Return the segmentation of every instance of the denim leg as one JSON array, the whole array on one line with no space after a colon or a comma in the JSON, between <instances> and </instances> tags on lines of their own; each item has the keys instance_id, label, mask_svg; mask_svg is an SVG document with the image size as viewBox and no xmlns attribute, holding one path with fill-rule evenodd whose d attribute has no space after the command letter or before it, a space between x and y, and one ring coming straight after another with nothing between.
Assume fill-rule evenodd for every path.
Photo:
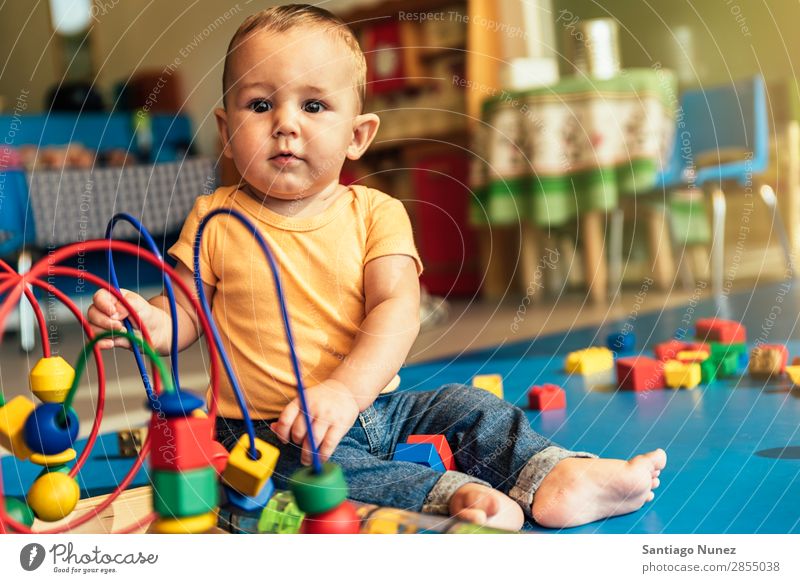
<instances>
[{"instance_id":1,"label":"denim leg","mask_svg":"<svg viewBox=\"0 0 800 583\"><path fill-rule=\"evenodd\" d=\"M516 500L529 515L534 493L546 475L561 460L570 457L596 457L591 454L566 450L533 431L523 411L486 391L455 383L430 392L402 392L379 397L374 406L381 410L393 427L387 433L394 441L387 446L391 452L411 434L444 434L454 452L457 465L462 473L482 480Z\"/></svg>"},{"instance_id":2,"label":"denim leg","mask_svg":"<svg viewBox=\"0 0 800 583\"><path fill-rule=\"evenodd\" d=\"M441 479L443 474L427 467L407 462L391 461L391 456L383 445L389 441L386 436L378 433L374 424L373 407L360 414L359 419L342 440L330 459L342 467L349 489L348 497L361 502L415 511L440 511L446 513L448 508L426 508L425 503L428 494ZM279 448L280 456L272 479L277 489L288 489L288 477L301 466L300 459L301 448L294 444L282 444L269 428L270 420L253 420L257 437ZM216 424L217 438L227 449L231 449L241 435L246 432L243 420L218 418ZM467 476L467 481L479 481Z\"/></svg>"}]
</instances>

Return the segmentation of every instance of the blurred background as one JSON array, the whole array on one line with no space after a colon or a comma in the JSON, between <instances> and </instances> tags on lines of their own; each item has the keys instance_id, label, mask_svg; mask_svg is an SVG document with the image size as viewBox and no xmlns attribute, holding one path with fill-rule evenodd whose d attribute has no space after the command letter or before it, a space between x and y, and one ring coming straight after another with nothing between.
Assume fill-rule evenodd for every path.
<instances>
[{"instance_id":1,"label":"blurred background","mask_svg":"<svg viewBox=\"0 0 800 583\"><path fill-rule=\"evenodd\" d=\"M653 4L615 0L336 0L318 3L348 21L360 39L369 67L367 108L383 118L379 135L364 159L345 166L341 181L366 183L405 201L425 267L424 332L412 358L421 359L632 312L793 278L792 260L800 237L800 143L794 58L800 41L789 29L800 17L797 3L679 1ZM111 214L123 211L142 219L164 248L172 242L195 196L237 179L236 171L222 159L212 110L220 104L223 56L231 35L247 15L278 2L83 0L5 2L0 9L0 133L0 254L21 270L60 245L102 236ZM159 276L122 257L116 266L123 285L142 291L160 287ZM27 351L35 345L33 315L23 307L10 324ZM53 281L76 298L89 297L90 286ZM105 258L84 258L77 267L107 272ZM55 305L47 316L56 319L67 314ZM124 227L115 232L123 239L135 235Z\"/></svg>"}]
</instances>

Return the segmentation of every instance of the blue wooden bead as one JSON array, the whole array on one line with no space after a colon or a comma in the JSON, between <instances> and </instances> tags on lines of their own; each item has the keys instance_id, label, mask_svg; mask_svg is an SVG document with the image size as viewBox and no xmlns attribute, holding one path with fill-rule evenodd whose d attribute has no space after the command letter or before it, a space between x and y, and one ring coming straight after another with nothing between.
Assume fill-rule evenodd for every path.
<instances>
[{"instance_id":1,"label":"blue wooden bead","mask_svg":"<svg viewBox=\"0 0 800 583\"><path fill-rule=\"evenodd\" d=\"M260 513L267 505L275 490L272 480L268 479L257 496L253 497L243 494L228 486L224 486L225 498L225 504L246 513Z\"/></svg>"},{"instance_id":2,"label":"blue wooden bead","mask_svg":"<svg viewBox=\"0 0 800 583\"><path fill-rule=\"evenodd\" d=\"M156 397L155 401L151 400L148 404L151 410L158 414L162 412L165 417L177 417L190 415L192 411L202 408L205 404L204 400L189 392L180 390L162 393Z\"/></svg>"},{"instance_id":3,"label":"blue wooden bead","mask_svg":"<svg viewBox=\"0 0 800 583\"><path fill-rule=\"evenodd\" d=\"M66 409L66 423L60 419L65 410L61 403L42 403L30 415L26 421L24 428L24 435L26 443L31 451L47 455L55 455L71 448L77 437L79 430L79 422L75 412L72 408Z\"/></svg>"}]
</instances>

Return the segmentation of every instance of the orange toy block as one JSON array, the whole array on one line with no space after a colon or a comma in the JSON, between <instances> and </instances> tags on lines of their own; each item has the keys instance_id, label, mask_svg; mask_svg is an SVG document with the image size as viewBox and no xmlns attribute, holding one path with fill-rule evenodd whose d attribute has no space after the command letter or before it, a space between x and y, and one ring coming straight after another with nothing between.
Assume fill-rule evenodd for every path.
<instances>
[{"instance_id":1,"label":"orange toy block","mask_svg":"<svg viewBox=\"0 0 800 583\"><path fill-rule=\"evenodd\" d=\"M229 454L227 465L222 475L224 481L240 493L253 497L257 496L266 482L271 476L276 466L280 453L278 448L258 438L255 439L255 447L260 457L254 461L248 454L250 444L249 435L244 433Z\"/></svg>"},{"instance_id":2,"label":"orange toy block","mask_svg":"<svg viewBox=\"0 0 800 583\"><path fill-rule=\"evenodd\" d=\"M456 469L455 461L449 444L444 435L411 435L405 442L410 444L423 443L433 444L441 459L446 470L450 471Z\"/></svg>"},{"instance_id":3,"label":"orange toy block","mask_svg":"<svg viewBox=\"0 0 800 583\"><path fill-rule=\"evenodd\" d=\"M565 391L557 385L551 384L543 384L545 385L531 387L528 393L529 409L542 411L566 408L566 398Z\"/></svg>"},{"instance_id":4,"label":"orange toy block","mask_svg":"<svg viewBox=\"0 0 800 583\"><path fill-rule=\"evenodd\" d=\"M35 408L35 404L29 399L23 396L17 396L0 408L0 446L10 451L20 460L27 460L33 452L28 447L24 438L24 428L26 420Z\"/></svg>"}]
</instances>

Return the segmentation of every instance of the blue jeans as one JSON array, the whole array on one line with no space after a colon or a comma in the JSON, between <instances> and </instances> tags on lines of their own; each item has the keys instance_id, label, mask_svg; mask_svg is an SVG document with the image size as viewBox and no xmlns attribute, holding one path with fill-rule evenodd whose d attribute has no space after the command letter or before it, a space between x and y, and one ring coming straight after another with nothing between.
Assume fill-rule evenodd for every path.
<instances>
[{"instance_id":1,"label":"blue jeans","mask_svg":"<svg viewBox=\"0 0 800 583\"><path fill-rule=\"evenodd\" d=\"M555 464L567 457L595 457L591 454L564 450L532 430L523 411L486 391L454 383L429 392L396 392L378 397L372 405L360 414L358 420L341 441L331 459L342 467L349 486L349 497L358 501L409 510L447 514L450 497L459 487L471 482L491 486L516 500L528 517L536 489ZM395 447L414 434L440 434L445 436L452 449L459 471L440 472L417 464L392 460ZM300 466L301 448L294 444L282 444L269 428L270 420L254 420L257 437L280 448L281 454L273 478L276 488L286 489L288 477ZM238 419L218 418L216 426L218 440L229 450L245 431L244 423Z\"/></svg>"}]
</instances>

